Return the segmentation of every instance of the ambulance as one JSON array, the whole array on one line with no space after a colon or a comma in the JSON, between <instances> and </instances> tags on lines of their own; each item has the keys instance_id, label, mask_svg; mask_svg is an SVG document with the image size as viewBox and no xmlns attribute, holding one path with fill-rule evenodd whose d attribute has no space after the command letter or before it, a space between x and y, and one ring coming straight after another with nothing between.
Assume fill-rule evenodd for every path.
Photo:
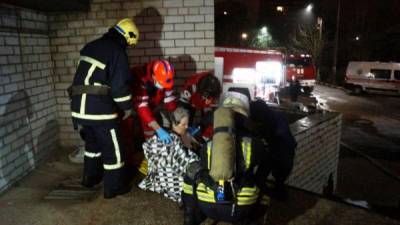
<instances>
[{"instance_id":1,"label":"ambulance","mask_svg":"<svg viewBox=\"0 0 400 225\"><path fill-rule=\"evenodd\" d=\"M364 92L368 92L381 93L383 92L387 93L400 94L400 63L390 62L379 62L357 61L350 61L347 66L345 80L345 88L349 94L360 94Z\"/></svg>"}]
</instances>

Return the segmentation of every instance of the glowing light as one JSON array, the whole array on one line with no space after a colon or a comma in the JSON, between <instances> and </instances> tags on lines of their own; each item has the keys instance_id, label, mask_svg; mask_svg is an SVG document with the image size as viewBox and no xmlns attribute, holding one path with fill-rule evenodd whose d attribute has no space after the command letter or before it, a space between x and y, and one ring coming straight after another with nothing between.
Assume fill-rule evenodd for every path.
<instances>
[{"instance_id":1,"label":"glowing light","mask_svg":"<svg viewBox=\"0 0 400 225\"><path fill-rule=\"evenodd\" d=\"M359 35L358 37L357 35L355 38L356 41L359 41L360 39Z\"/></svg>"},{"instance_id":2,"label":"glowing light","mask_svg":"<svg viewBox=\"0 0 400 225\"><path fill-rule=\"evenodd\" d=\"M312 11L313 7L312 3L311 5L310 3L306 8L306 12L308 12L308 13Z\"/></svg>"},{"instance_id":3,"label":"glowing light","mask_svg":"<svg viewBox=\"0 0 400 225\"><path fill-rule=\"evenodd\" d=\"M261 75L255 69L251 68L234 68L232 72L232 77L233 83L240 83L255 84L260 81Z\"/></svg>"},{"instance_id":4,"label":"glowing light","mask_svg":"<svg viewBox=\"0 0 400 225\"><path fill-rule=\"evenodd\" d=\"M277 6L276 9L278 12L283 12L284 11L284 7L282 6Z\"/></svg>"},{"instance_id":5,"label":"glowing light","mask_svg":"<svg viewBox=\"0 0 400 225\"><path fill-rule=\"evenodd\" d=\"M224 11L223 14L226 15L229 13L226 11Z\"/></svg>"},{"instance_id":6,"label":"glowing light","mask_svg":"<svg viewBox=\"0 0 400 225\"><path fill-rule=\"evenodd\" d=\"M261 28L261 34L265 35L266 33L267 35L267 27L265 26Z\"/></svg>"},{"instance_id":7,"label":"glowing light","mask_svg":"<svg viewBox=\"0 0 400 225\"><path fill-rule=\"evenodd\" d=\"M242 39L246 40L248 38L248 34L246 33L242 33L241 35Z\"/></svg>"},{"instance_id":8,"label":"glowing light","mask_svg":"<svg viewBox=\"0 0 400 225\"><path fill-rule=\"evenodd\" d=\"M279 84L281 80L283 72L283 67L281 62L275 61L263 61L261 62L257 62L256 65L256 71L260 73L262 82L270 83Z\"/></svg>"}]
</instances>

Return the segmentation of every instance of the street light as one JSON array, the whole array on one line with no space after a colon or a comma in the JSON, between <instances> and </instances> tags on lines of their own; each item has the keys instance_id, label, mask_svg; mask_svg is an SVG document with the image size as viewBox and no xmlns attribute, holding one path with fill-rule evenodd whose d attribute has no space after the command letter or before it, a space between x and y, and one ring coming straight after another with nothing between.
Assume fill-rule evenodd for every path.
<instances>
[{"instance_id":1,"label":"street light","mask_svg":"<svg viewBox=\"0 0 400 225\"><path fill-rule=\"evenodd\" d=\"M224 11L223 14L226 15L229 13L226 11Z\"/></svg>"},{"instance_id":2,"label":"street light","mask_svg":"<svg viewBox=\"0 0 400 225\"><path fill-rule=\"evenodd\" d=\"M306 12L309 13L312 11L313 7L313 5L312 4L308 4L306 8Z\"/></svg>"},{"instance_id":3,"label":"street light","mask_svg":"<svg viewBox=\"0 0 400 225\"><path fill-rule=\"evenodd\" d=\"M282 6L277 6L276 9L278 12L283 12L284 11L284 7Z\"/></svg>"},{"instance_id":4,"label":"street light","mask_svg":"<svg viewBox=\"0 0 400 225\"><path fill-rule=\"evenodd\" d=\"M355 38L356 41L359 41L360 39L359 35L358 37L357 35Z\"/></svg>"},{"instance_id":5,"label":"street light","mask_svg":"<svg viewBox=\"0 0 400 225\"><path fill-rule=\"evenodd\" d=\"M248 38L248 34L244 32L241 34L241 38L244 40L246 40Z\"/></svg>"},{"instance_id":6,"label":"street light","mask_svg":"<svg viewBox=\"0 0 400 225\"><path fill-rule=\"evenodd\" d=\"M267 32L267 27L265 26L263 27L262 27L260 31L262 32L260 33L264 35L267 34L268 30Z\"/></svg>"}]
</instances>

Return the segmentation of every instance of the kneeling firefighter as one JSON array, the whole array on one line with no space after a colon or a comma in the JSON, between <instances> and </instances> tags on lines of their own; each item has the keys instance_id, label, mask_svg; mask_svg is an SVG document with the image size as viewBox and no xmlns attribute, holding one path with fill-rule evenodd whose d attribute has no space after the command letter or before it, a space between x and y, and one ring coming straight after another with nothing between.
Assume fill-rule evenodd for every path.
<instances>
[{"instance_id":1,"label":"kneeling firefighter","mask_svg":"<svg viewBox=\"0 0 400 225\"><path fill-rule=\"evenodd\" d=\"M241 93L229 91L221 106L214 112L213 137L211 141L201 150L200 155L201 160L193 163L189 165L184 181L183 188L182 200L184 204L184 225L196 225L201 223L207 217L219 221L223 221L244 224L253 224L262 223L269 201L269 197L262 194L256 184L256 172L257 168L265 157L266 152L262 140L253 137L251 129L251 123L249 119L249 100L247 96Z\"/></svg>"}]
</instances>

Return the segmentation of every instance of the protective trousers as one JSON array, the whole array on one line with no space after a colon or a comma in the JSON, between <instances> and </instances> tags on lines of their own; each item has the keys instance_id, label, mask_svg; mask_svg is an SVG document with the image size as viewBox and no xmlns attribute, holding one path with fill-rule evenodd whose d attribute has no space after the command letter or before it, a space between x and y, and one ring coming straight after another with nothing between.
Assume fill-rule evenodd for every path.
<instances>
[{"instance_id":1,"label":"protective trousers","mask_svg":"<svg viewBox=\"0 0 400 225\"><path fill-rule=\"evenodd\" d=\"M120 131L117 123L112 125L102 126L82 126L81 135L85 142L84 167L82 184L89 187L101 182L102 178L104 179L104 193L112 194L117 193L126 188L127 184L126 175L124 169L124 151L120 138Z\"/></svg>"}]
</instances>

